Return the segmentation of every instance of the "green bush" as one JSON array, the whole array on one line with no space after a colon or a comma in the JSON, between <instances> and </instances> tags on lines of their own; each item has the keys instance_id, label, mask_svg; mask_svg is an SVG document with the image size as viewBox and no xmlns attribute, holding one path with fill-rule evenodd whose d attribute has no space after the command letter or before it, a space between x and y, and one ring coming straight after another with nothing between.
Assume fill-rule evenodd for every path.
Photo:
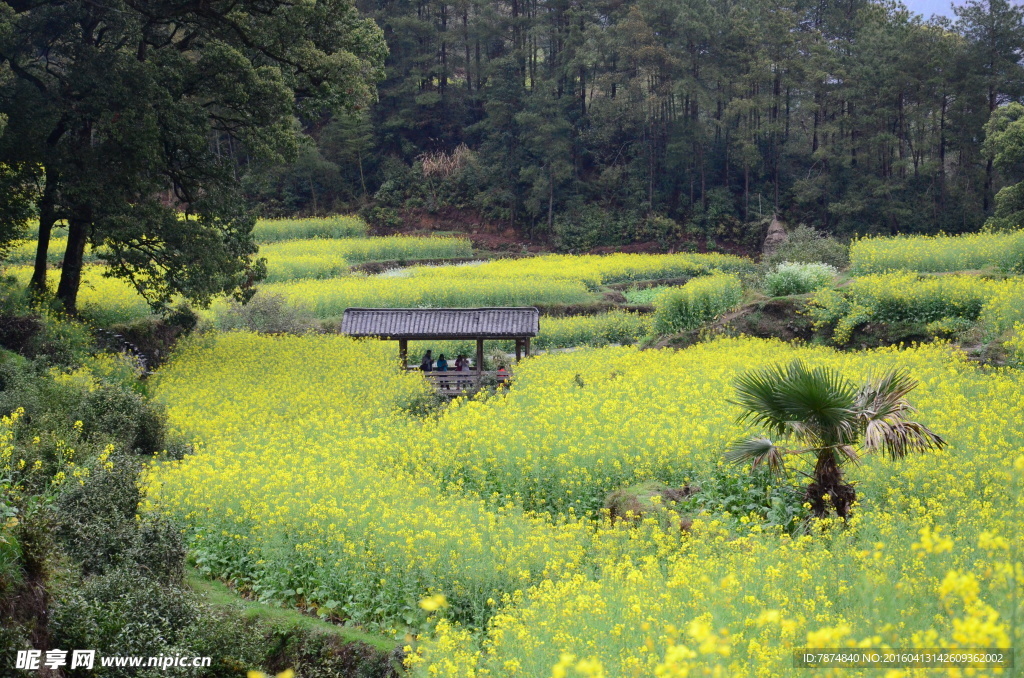
<instances>
[{"instance_id":1,"label":"green bush","mask_svg":"<svg viewBox=\"0 0 1024 678\"><path fill-rule=\"evenodd\" d=\"M798 225L793 231L788 234L788 240L772 253L764 257L761 262L764 267L771 269L784 262L803 263L822 263L830 265L838 269L842 269L849 265L849 246L833 238L827 237L805 225Z\"/></svg>"},{"instance_id":2,"label":"green bush","mask_svg":"<svg viewBox=\"0 0 1024 678\"><path fill-rule=\"evenodd\" d=\"M119 567L144 570L151 577L170 582L181 580L183 573L185 550L181 535L176 527L164 519L148 517L139 520L136 516L141 495L138 485L138 475L142 467L137 457L126 455L114 455L105 463L93 465L89 474L74 482L66 483L55 503L56 515L55 533L65 551L78 564L83 575L105 574Z\"/></svg>"},{"instance_id":3,"label":"green bush","mask_svg":"<svg viewBox=\"0 0 1024 678\"><path fill-rule=\"evenodd\" d=\"M808 293L830 285L833 281L837 271L833 266L821 263L801 263L785 262L775 267L766 277L764 283L764 288L767 294L774 297Z\"/></svg>"},{"instance_id":4,"label":"green bush","mask_svg":"<svg viewBox=\"0 0 1024 678\"><path fill-rule=\"evenodd\" d=\"M197 597L180 581L172 583L151 578L146 571L127 567L118 567L102 574L68 581L56 590L50 605L49 633L51 647L96 649L98 656L116 655L121 656L196 655L197 651L190 646L202 632L201 625L204 620L204 610ZM166 676L167 671L148 668L109 668L98 671L76 671L69 674L75 678L95 675L135 677Z\"/></svg>"},{"instance_id":5,"label":"green bush","mask_svg":"<svg viewBox=\"0 0 1024 678\"><path fill-rule=\"evenodd\" d=\"M555 217L553 225L556 249L563 252L574 252L585 251L599 245L612 245L619 244L622 225L614 215L593 204L587 204L577 209L571 209L561 213Z\"/></svg>"},{"instance_id":6,"label":"green bush","mask_svg":"<svg viewBox=\"0 0 1024 678\"><path fill-rule=\"evenodd\" d=\"M654 330L658 335L670 334L690 329L694 329L705 323L710 322L739 305L742 300L742 286L739 278L733 274L718 273L709 276L696 278L681 287L668 290L656 298L655 307Z\"/></svg>"},{"instance_id":7,"label":"green bush","mask_svg":"<svg viewBox=\"0 0 1024 678\"><path fill-rule=\"evenodd\" d=\"M165 429L163 410L159 405L146 399L138 393L122 385L104 385L86 393L79 406L72 411L74 421L83 421L85 435L94 437L99 436L110 437L122 450L148 454L160 451L164 445Z\"/></svg>"},{"instance_id":8,"label":"green bush","mask_svg":"<svg viewBox=\"0 0 1024 678\"><path fill-rule=\"evenodd\" d=\"M265 291L260 291L245 303L232 301L225 312L217 316L215 322L217 329L224 331L241 330L270 333L302 334L313 328L315 322L311 314L302 309L288 303L283 296Z\"/></svg>"}]
</instances>

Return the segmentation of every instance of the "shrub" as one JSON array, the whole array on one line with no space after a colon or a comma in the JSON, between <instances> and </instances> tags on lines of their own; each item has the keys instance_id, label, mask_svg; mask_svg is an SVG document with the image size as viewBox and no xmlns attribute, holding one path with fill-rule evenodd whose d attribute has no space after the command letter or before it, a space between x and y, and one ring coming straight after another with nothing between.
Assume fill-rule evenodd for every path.
<instances>
[{"instance_id":1,"label":"shrub","mask_svg":"<svg viewBox=\"0 0 1024 678\"><path fill-rule=\"evenodd\" d=\"M775 267L766 277L764 283L765 292L774 297L808 293L831 284L838 271L833 266L821 263L801 263L785 262Z\"/></svg>"},{"instance_id":2,"label":"shrub","mask_svg":"<svg viewBox=\"0 0 1024 678\"><path fill-rule=\"evenodd\" d=\"M310 330L313 324L312 316L299 307L289 304L283 296L262 289L246 303L232 301L225 311L217 316L216 321L217 328L224 331L243 330L270 333L278 333L301 334Z\"/></svg>"},{"instance_id":3,"label":"shrub","mask_svg":"<svg viewBox=\"0 0 1024 678\"><path fill-rule=\"evenodd\" d=\"M738 306L742 300L742 286L737 275L720 273L709 276L697 278L678 288L667 290L656 299L655 306L654 331L658 334L669 334L695 328L716 318Z\"/></svg>"},{"instance_id":4,"label":"shrub","mask_svg":"<svg viewBox=\"0 0 1024 678\"><path fill-rule=\"evenodd\" d=\"M96 649L98 655L137 655L146 656L195 654L189 647L191 639L201 631L197 628L204 611L197 598L182 581L172 583L155 580L142 569L119 567L103 574L70 581L57 590L51 605L49 627L52 647ZM158 668L108 670L104 675L147 677L167 675ZM88 676L91 672L76 672L72 675Z\"/></svg>"},{"instance_id":5,"label":"shrub","mask_svg":"<svg viewBox=\"0 0 1024 678\"><path fill-rule=\"evenodd\" d=\"M1000 292L1015 289L1014 283L993 281L975 276L920 276L914 273L892 273L866 276L854 279L848 287L841 290L821 289L807 306L817 329L834 324L834 341L840 344L846 343L857 326L870 321L888 323L906 322L924 325L945 319L958 318L976 321L984 308L989 309L996 300L1003 298L1019 302L1020 296L1011 294L1000 296ZM992 316L998 315L993 309Z\"/></svg>"},{"instance_id":6,"label":"shrub","mask_svg":"<svg viewBox=\"0 0 1024 678\"><path fill-rule=\"evenodd\" d=\"M82 421L84 433L88 436L110 436L123 450L149 454L162 449L165 434L163 413L160 406L150 402L133 390L121 385L104 385L87 392L79 406L72 411L72 418L76 421Z\"/></svg>"},{"instance_id":7,"label":"shrub","mask_svg":"<svg viewBox=\"0 0 1024 678\"><path fill-rule=\"evenodd\" d=\"M569 210L558 215L554 220L554 236L557 249L564 252L586 250L599 245L613 245L619 243L622 226L616 216L595 205L587 204L575 210Z\"/></svg>"},{"instance_id":8,"label":"shrub","mask_svg":"<svg viewBox=\"0 0 1024 678\"><path fill-rule=\"evenodd\" d=\"M784 262L805 263L821 263L828 264L838 269L843 269L850 263L848 246L833 238L825 236L812 228L799 224L789 235L788 240L772 253L762 259L762 264L770 269Z\"/></svg>"},{"instance_id":9,"label":"shrub","mask_svg":"<svg viewBox=\"0 0 1024 678\"><path fill-rule=\"evenodd\" d=\"M105 574L121 567L144 570L150 576L169 582L179 581L183 575L185 553L180 531L166 519L150 516L140 520L136 516L141 495L137 479L142 466L136 457L122 454L111 456L104 461L92 465L88 474L79 476L78 481L65 484L55 503L56 513L55 534L66 552L77 563L83 575Z\"/></svg>"}]
</instances>

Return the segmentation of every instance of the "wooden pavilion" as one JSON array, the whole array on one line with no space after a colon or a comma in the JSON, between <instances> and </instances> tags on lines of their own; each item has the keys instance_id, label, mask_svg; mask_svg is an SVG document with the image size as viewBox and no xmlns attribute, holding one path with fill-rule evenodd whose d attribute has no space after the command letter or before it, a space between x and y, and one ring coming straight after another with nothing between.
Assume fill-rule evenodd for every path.
<instances>
[{"instance_id":1,"label":"wooden pavilion","mask_svg":"<svg viewBox=\"0 0 1024 678\"><path fill-rule=\"evenodd\" d=\"M515 340L515 361L530 355L530 340L539 333L539 310L534 307L507 307L503 308L433 308L403 309L349 308L344 311L340 333L355 337L371 337L398 341L401 363L408 369L408 341L474 340L476 344L474 368L469 373L451 372L432 372L427 374L434 384L447 390L451 386L468 384L478 388L484 376L499 376L484 371L484 340Z\"/></svg>"}]
</instances>

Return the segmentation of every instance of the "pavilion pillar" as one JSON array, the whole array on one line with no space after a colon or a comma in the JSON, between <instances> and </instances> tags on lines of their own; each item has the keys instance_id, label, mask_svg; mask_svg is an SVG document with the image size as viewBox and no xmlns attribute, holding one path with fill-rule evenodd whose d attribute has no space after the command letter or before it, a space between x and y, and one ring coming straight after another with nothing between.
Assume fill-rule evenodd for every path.
<instances>
[{"instance_id":1,"label":"pavilion pillar","mask_svg":"<svg viewBox=\"0 0 1024 678\"><path fill-rule=\"evenodd\" d=\"M479 387L482 378L484 365L483 354L483 345L484 341L481 337L476 340L476 364L478 375L477 386Z\"/></svg>"},{"instance_id":2,"label":"pavilion pillar","mask_svg":"<svg viewBox=\"0 0 1024 678\"><path fill-rule=\"evenodd\" d=\"M531 340L529 337L526 337L524 341L525 341L525 356L530 358L531 352L530 346Z\"/></svg>"},{"instance_id":3,"label":"pavilion pillar","mask_svg":"<svg viewBox=\"0 0 1024 678\"><path fill-rule=\"evenodd\" d=\"M400 363L403 370L407 368L408 364L408 339L399 339L399 345Z\"/></svg>"},{"instance_id":4,"label":"pavilion pillar","mask_svg":"<svg viewBox=\"0 0 1024 678\"><path fill-rule=\"evenodd\" d=\"M515 341L515 359L517 363L521 360L522 340L518 338Z\"/></svg>"}]
</instances>

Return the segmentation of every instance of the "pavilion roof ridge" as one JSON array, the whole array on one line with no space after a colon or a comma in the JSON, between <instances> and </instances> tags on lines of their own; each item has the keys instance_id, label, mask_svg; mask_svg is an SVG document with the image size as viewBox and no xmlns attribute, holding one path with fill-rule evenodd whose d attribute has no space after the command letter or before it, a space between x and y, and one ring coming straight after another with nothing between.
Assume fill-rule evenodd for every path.
<instances>
[{"instance_id":1,"label":"pavilion roof ridge","mask_svg":"<svg viewBox=\"0 0 1024 678\"><path fill-rule=\"evenodd\" d=\"M352 308L345 309L342 320L341 332L351 336L403 339L461 339L465 338L508 339L535 337L539 332L539 310L535 307L420 308Z\"/></svg>"}]
</instances>

